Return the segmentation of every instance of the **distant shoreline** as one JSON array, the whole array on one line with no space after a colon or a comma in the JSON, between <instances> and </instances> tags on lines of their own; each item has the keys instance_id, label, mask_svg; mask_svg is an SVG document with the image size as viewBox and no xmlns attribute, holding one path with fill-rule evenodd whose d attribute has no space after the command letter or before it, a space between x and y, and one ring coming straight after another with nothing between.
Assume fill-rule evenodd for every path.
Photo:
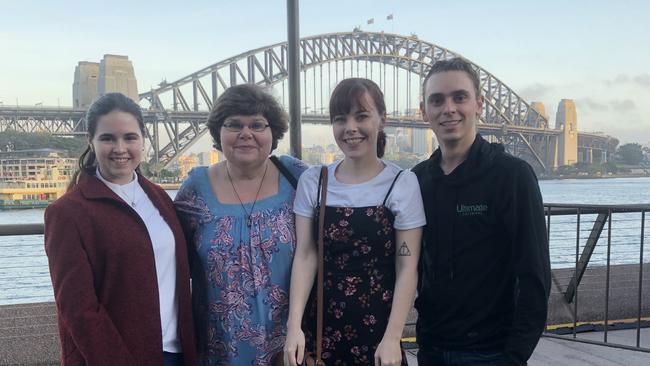
<instances>
[{"instance_id":1,"label":"distant shoreline","mask_svg":"<svg viewBox=\"0 0 650 366\"><path fill-rule=\"evenodd\" d=\"M568 174L570 175L552 176L546 176L538 177L539 180L555 180L578 179L602 179L623 178L639 178L650 177L650 174L623 174L601 175L592 175Z\"/></svg>"}]
</instances>

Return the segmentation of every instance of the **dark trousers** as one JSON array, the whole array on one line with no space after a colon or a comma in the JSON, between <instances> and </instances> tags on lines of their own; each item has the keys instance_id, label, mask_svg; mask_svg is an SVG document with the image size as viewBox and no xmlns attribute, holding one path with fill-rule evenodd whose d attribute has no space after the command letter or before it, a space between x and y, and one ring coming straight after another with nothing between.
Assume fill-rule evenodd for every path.
<instances>
[{"instance_id":1,"label":"dark trousers","mask_svg":"<svg viewBox=\"0 0 650 366\"><path fill-rule=\"evenodd\" d=\"M448 350L436 348L428 348L426 349L420 348L417 355L418 366L496 366L502 352L498 351L455 350Z\"/></svg>"},{"instance_id":2,"label":"dark trousers","mask_svg":"<svg viewBox=\"0 0 650 366\"><path fill-rule=\"evenodd\" d=\"M163 352L163 356L164 366L184 366L183 355L182 353L177 353Z\"/></svg>"}]
</instances>

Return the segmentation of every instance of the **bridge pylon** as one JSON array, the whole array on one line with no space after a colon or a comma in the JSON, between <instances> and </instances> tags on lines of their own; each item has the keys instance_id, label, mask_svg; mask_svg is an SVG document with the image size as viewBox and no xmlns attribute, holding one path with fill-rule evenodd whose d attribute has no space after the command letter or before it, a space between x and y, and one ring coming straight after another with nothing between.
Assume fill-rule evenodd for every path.
<instances>
[{"instance_id":1,"label":"bridge pylon","mask_svg":"<svg viewBox=\"0 0 650 366\"><path fill-rule=\"evenodd\" d=\"M562 99L559 104L556 116L556 129L563 131L559 136L558 147L558 161L556 166L573 165L578 163L578 141L577 118L576 106L574 101L570 99Z\"/></svg>"}]
</instances>

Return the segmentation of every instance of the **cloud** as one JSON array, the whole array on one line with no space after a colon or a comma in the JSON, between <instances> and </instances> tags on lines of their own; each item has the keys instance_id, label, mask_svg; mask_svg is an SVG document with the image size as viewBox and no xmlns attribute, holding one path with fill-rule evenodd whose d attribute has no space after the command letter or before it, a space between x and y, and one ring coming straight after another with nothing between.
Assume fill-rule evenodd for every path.
<instances>
[{"instance_id":1,"label":"cloud","mask_svg":"<svg viewBox=\"0 0 650 366\"><path fill-rule=\"evenodd\" d=\"M609 108L606 104L598 102L591 98L587 97L588 98L583 98L576 100L576 104L580 107L585 107L585 108L590 110L599 112L601 111L605 111L609 110Z\"/></svg>"},{"instance_id":2,"label":"cloud","mask_svg":"<svg viewBox=\"0 0 650 366\"><path fill-rule=\"evenodd\" d=\"M616 111L623 112L628 112L632 111L636 109L636 105L633 101L629 99L624 99L626 100L614 100L610 101L610 104L612 108Z\"/></svg>"},{"instance_id":3,"label":"cloud","mask_svg":"<svg viewBox=\"0 0 650 366\"><path fill-rule=\"evenodd\" d=\"M643 74L635 77L634 80L635 82L644 87L646 87L650 88L650 74Z\"/></svg>"},{"instance_id":4,"label":"cloud","mask_svg":"<svg viewBox=\"0 0 650 366\"><path fill-rule=\"evenodd\" d=\"M623 74L619 74L615 79L611 80L605 80L604 82L606 86L610 87L623 85L631 83L637 84L641 86L650 88L650 74L642 74L634 76L630 76Z\"/></svg>"},{"instance_id":5,"label":"cloud","mask_svg":"<svg viewBox=\"0 0 650 366\"><path fill-rule=\"evenodd\" d=\"M615 86L625 84L629 82L630 81L630 77L624 74L619 74L615 79L611 80L605 80L604 83L608 86Z\"/></svg>"},{"instance_id":6,"label":"cloud","mask_svg":"<svg viewBox=\"0 0 650 366\"><path fill-rule=\"evenodd\" d=\"M529 86L522 89L518 94L526 100L538 100L542 99L548 93L554 90L554 86L546 85L539 83L535 83Z\"/></svg>"}]
</instances>

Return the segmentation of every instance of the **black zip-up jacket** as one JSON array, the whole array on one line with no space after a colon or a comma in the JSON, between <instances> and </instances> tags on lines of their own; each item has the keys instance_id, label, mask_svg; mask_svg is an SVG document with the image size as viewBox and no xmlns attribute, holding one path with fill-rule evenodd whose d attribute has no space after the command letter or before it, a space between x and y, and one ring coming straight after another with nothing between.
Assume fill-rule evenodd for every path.
<instances>
[{"instance_id":1,"label":"black zip-up jacket","mask_svg":"<svg viewBox=\"0 0 650 366\"><path fill-rule=\"evenodd\" d=\"M445 175L440 167L441 153L439 149L427 160L419 164L413 169L419 180L427 221L423 236L423 245L419 270L418 296L415 305L419 315L417 326L417 340L421 348L432 347L454 350L479 350L504 352L499 365L524 365L532 353L545 326L550 285L550 264L542 199L537 180L532 168L524 161L506 153L502 145L488 142L477 135L466 160L449 175Z\"/></svg>"}]
</instances>

